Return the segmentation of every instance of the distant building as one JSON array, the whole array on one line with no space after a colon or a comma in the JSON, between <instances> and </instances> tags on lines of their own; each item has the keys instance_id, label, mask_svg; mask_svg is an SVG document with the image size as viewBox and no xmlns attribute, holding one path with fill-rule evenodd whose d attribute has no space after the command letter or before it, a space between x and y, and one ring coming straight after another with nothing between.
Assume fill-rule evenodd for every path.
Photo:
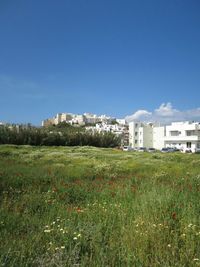
<instances>
[{"instance_id":1,"label":"distant building","mask_svg":"<svg viewBox=\"0 0 200 267\"><path fill-rule=\"evenodd\" d=\"M42 126L46 127L52 125L56 125L60 123L61 122L66 122L72 124L84 125L87 124L94 124L102 122L107 123L108 123L115 119L108 116L104 115L97 116L99 115L88 113L81 114L63 113L57 113L55 117L47 119L42 121Z\"/></svg>"},{"instance_id":2,"label":"distant building","mask_svg":"<svg viewBox=\"0 0 200 267\"><path fill-rule=\"evenodd\" d=\"M116 122L120 125L127 125L127 121L124 119L116 119Z\"/></svg>"}]
</instances>

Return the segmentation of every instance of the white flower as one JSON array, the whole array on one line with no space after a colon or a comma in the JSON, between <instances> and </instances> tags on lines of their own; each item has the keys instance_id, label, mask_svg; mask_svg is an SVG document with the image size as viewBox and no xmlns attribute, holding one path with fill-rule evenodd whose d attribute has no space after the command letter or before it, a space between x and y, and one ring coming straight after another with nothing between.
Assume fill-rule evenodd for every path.
<instances>
[{"instance_id":1,"label":"white flower","mask_svg":"<svg viewBox=\"0 0 200 267\"><path fill-rule=\"evenodd\" d=\"M77 240L77 237L74 237L73 240Z\"/></svg>"},{"instance_id":2,"label":"white flower","mask_svg":"<svg viewBox=\"0 0 200 267\"><path fill-rule=\"evenodd\" d=\"M61 246L61 249L65 249L65 246Z\"/></svg>"},{"instance_id":3,"label":"white flower","mask_svg":"<svg viewBox=\"0 0 200 267\"><path fill-rule=\"evenodd\" d=\"M45 233L50 233L52 231L49 229L44 230Z\"/></svg>"}]
</instances>

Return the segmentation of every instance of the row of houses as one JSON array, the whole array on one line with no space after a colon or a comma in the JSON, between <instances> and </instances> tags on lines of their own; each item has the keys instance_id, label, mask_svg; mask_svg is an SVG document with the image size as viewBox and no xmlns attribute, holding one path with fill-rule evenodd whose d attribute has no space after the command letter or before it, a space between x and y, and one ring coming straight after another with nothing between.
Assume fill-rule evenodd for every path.
<instances>
[{"instance_id":1,"label":"row of houses","mask_svg":"<svg viewBox=\"0 0 200 267\"><path fill-rule=\"evenodd\" d=\"M129 145L134 148L139 147L143 147L150 148L152 147L156 149L161 149L164 147L171 147L183 150L184 151L189 151L194 152L200 148L200 122L192 122L186 121L184 122L173 122L169 125L161 126L157 124L149 123L137 122L133 122L129 123Z\"/></svg>"},{"instance_id":2,"label":"row of houses","mask_svg":"<svg viewBox=\"0 0 200 267\"><path fill-rule=\"evenodd\" d=\"M101 115L99 116L95 114L87 113L82 114L64 113L59 113L57 114L53 118L49 118L47 119L42 121L42 126L46 127L52 125L56 125L62 122L66 122L73 125L73 124L82 125L91 124L95 124L99 122L103 122L110 123L114 118L104 115Z\"/></svg>"},{"instance_id":3,"label":"row of houses","mask_svg":"<svg viewBox=\"0 0 200 267\"><path fill-rule=\"evenodd\" d=\"M122 119L116 119L115 123L110 124L106 122L98 123L94 126L90 126L86 127L87 132L88 131L101 133L102 132L110 132L120 137L121 137L121 144L124 145L128 145L129 143L129 129L128 125L126 121Z\"/></svg>"}]
</instances>

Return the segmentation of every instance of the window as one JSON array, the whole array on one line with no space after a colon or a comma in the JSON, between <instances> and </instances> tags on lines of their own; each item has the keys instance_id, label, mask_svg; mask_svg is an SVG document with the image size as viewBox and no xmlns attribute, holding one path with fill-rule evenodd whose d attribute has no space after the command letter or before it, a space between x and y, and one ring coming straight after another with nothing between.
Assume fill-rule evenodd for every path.
<instances>
[{"instance_id":1,"label":"window","mask_svg":"<svg viewBox=\"0 0 200 267\"><path fill-rule=\"evenodd\" d=\"M178 131L170 131L170 135L173 136L178 136L180 132Z\"/></svg>"},{"instance_id":2,"label":"window","mask_svg":"<svg viewBox=\"0 0 200 267\"><path fill-rule=\"evenodd\" d=\"M135 136L139 135L138 134L138 132L135 132Z\"/></svg>"},{"instance_id":3,"label":"window","mask_svg":"<svg viewBox=\"0 0 200 267\"><path fill-rule=\"evenodd\" d=\"M186 131L186 136L190 136L195 135L195 131L193 130L189 131Z\"/></svg>"},{"instance_id":4,"label":"window","mask_svg":"<svg viewBox=\"0 0 200 267\"><path fill-rule=\"evenodd\" d=\"M137 144L137 140L135 140L135 144Z\"/></svg>"}]
</instances>

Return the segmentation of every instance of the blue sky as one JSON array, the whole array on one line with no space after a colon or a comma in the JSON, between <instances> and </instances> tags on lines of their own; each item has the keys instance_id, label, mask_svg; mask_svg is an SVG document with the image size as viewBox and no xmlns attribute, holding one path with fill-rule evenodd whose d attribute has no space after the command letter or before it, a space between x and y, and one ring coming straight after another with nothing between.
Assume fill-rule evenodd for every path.
<instances>
[{"instance_id":1,"label":"blue sky","mask_svg":"<svg viewBox=\"0 0 200 267\"><path fill-rule=\"evenodd\" d=\"M200 107L200 15L200 0L194 0L100 0L41 0L0 0L0 121L13 122L30 122L39 126L42 119L50 117L59 112L69 112L80 113L89 112L122 117L133 114L138 110L146 110L152 112L160 107L162 103L172 103L174 108L181 111L194 110Z\"/></svg>"}]
</instances>

